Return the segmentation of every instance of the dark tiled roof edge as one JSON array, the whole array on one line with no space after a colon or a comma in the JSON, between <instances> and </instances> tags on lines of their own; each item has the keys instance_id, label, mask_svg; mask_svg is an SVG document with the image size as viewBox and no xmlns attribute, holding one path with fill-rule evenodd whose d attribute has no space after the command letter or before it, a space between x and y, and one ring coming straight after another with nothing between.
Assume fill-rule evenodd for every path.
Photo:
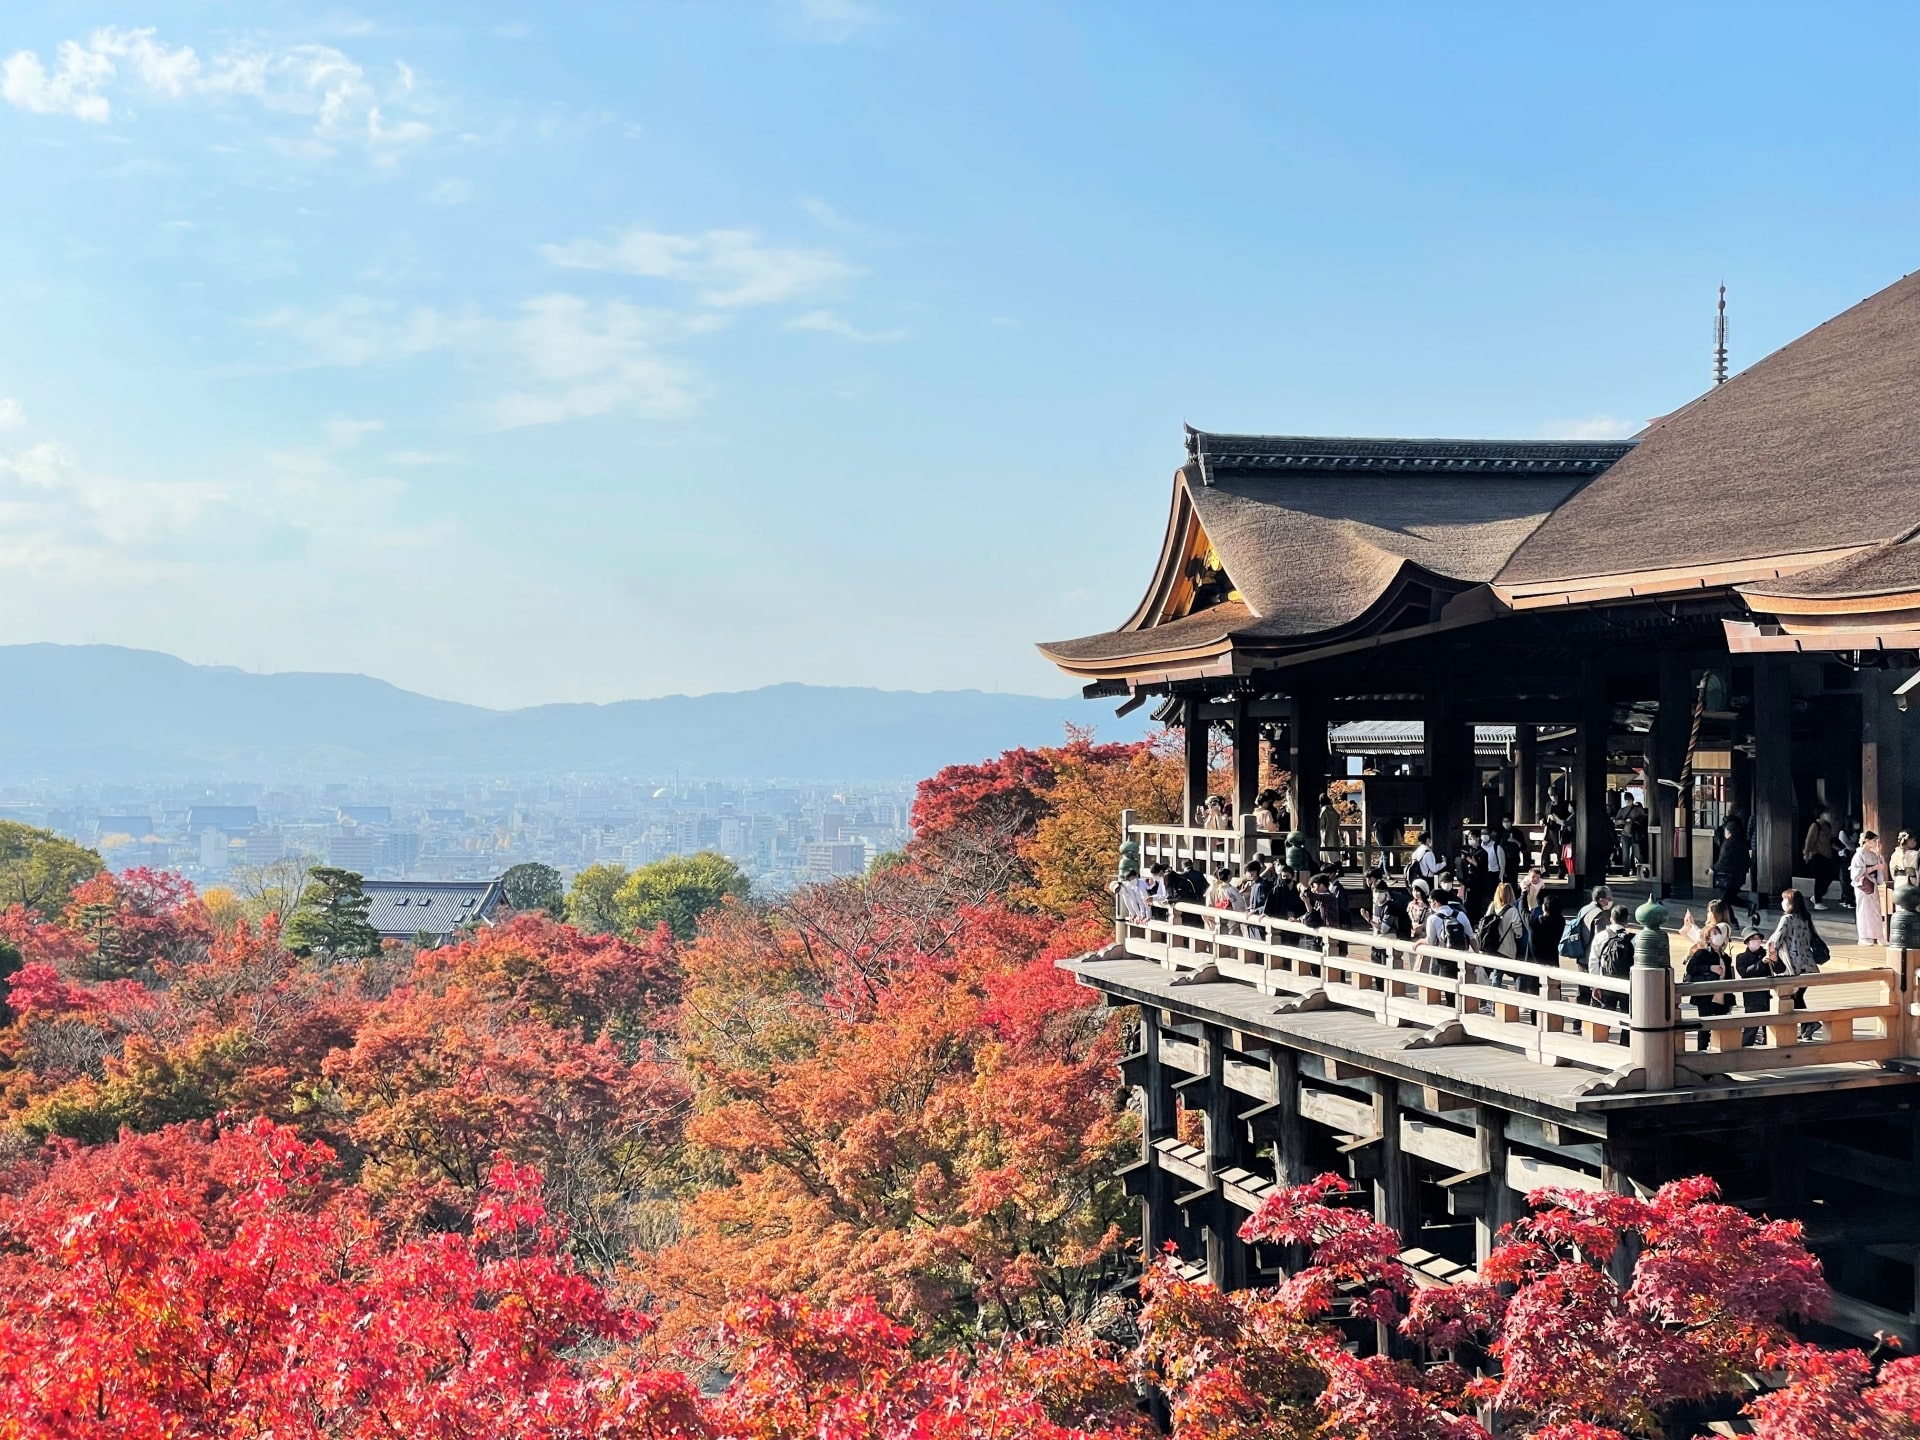
<instances>
[{"instance_id":1,"label":"dark tiled roof edge","mask_svg":"<svg viewBox=\"0 0 1920 1440\"><path fill-rule=\"evenodd\" d=\"M1244 435L1223 435L1187 429L1188 452L1211 468L1226 471L1369 471L1415 474L1599 474L1630 451L1636 441L1524 441Z\"/></svg>"}]
</instances>

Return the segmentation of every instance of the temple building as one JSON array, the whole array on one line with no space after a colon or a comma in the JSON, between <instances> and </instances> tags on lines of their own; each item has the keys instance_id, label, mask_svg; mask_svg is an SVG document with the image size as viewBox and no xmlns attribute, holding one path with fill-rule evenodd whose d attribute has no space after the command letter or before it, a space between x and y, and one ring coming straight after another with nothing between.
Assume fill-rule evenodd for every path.
<instances>
[{"instance_id":1,"label":"temple building","mask_svg":"<svg viewBox=\"0 0 1920 1440\"><path fill-rule=\"evenodd\" d=\"M1611 833L1600 819L1630 787L1650 810L1647 884L1656 902L1704 902L1714 829L1731 815L1748 822L1754 888L1764 903L1795 882L1805 827L1823 805L1884 835L1920 827L1920 716L1906 713L1920 649L1920 273L1885 289L1621 442L1550 442L1230 435L1187 429L1159 561L1136 610L1112 631L1040 646L1050 661L1126 711L1145 704L1186 734L1187 813L1177 825L1126 824L1142 861L1238 861L1285 847L1254 816L1263 767L1288 774L1293 822L1309 832L1329 781L1356 778L1365 813L1335 858L1357 869L1420 828L1450 846L1473 823L1538 824L1552 803L1569 805L1575 886L1604 879ZM1806 979L1819 1024L1792 1023L1794 986L1756 979L1731 988L1765 996L1758 1042L1744 1009L1717 1019L1669 968L1665 945L1643 945L1632 979L1576 992L1537 965L1439 963L1418 944L1178 913L1122 924L1115 946L1070 968L1114 1003L1140 1006L1140 1047L1126 1073L1143 1090L1144 1150L1132 1174L1150 1246L1170 1240L1221 1284L1245 1284L1274 1262L1237 1241L1238 1222L1266 1189L1336 1168L1363 1178L1436 1282L1473 1267L1525 1191L1545 1183L1636 1190L1705 1169L1740 1203L1805 1219L1839 1297L1831 1324L1856 1334L1920 1332L1920 1018L1905 948ZM1231 740L1233 831L1191 829L1208 787L1210 739Z\"/></svg>"}]
</instances>

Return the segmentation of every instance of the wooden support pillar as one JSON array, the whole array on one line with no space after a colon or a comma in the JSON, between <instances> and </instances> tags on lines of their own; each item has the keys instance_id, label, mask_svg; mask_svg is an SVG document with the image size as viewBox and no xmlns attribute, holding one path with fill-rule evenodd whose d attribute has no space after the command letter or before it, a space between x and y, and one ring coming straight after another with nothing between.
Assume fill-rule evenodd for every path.
<instances>
[{"instance_id":1,"label":"wooden support pillar","mask_svg":"<svg viewBox=\"0 0 1920 1440\"><path fill-rule=\"evenodd\" d=\"M1479 1147L1481 1168L1486 1172L1484 1212L1475 1218L1475 1268L1484 1267L1502 1227L1512 1222L1521 1212L1520 1197L1508 1186L1507 1175L1509 1150L1505 1130L1506 1117L1502 1111L1487 1105L1476 1107L1476 1137Z\"/></svg>"},{"instance_id":2,"label":"wooden support pillar","mask_svg":"<svg viewBox=\"0 0 1920 1440\"><path fill-rule=\"evenodd\" d=\"M1252 814L1259 787L1260 761L1259 722L1249 714L1249 702L1244 697L1235 700L1232 726L1235 818L1240 822Z\"/></svg>"},{"instance_id":3,"label":"wooden support pillar","mask_svg":"<svg viewBox=\"0 0 1920 1440\"><path fill-rule=\"evenodd\" d=\"M1306 1183L1314 1177L1305 1154L1305 1137L1299 1108L1300 1078L1297 1052L1277 1046L1268 1055L1274 1097L1273 1108L1261 1114L1259 1128L1250 1137L1256 1141L1270 1138L1273 1149L1275 1178L1280 1186L1289 1187Z\"/></svg>"},{"instance_id":4,"label":"wooden support pillar","mask_svg":"<svg viewBox=\"0 0 1920 1440\"><path fill-rule=\"evenodd\" d=\"M1529 826L1539 822L1537 803L1539 790L1537 752L1537 726L1531 723L1517 724L1514 746L1514 786L1512 800L1513 819L1516 825Z\"/></svg>"},{"instance_id":5,"label":"wooden support pillar","mask_svg":"<svg viewBox=\"0 0 1920 1440\"><path fill-rule=\"evenodd\" d=\"M1594 664L1584 664L1581 669L1577 747L1575 763L1575 794L1571 797L1575 813L1574 855L1577 886L1586 890L1605 882L1607 857L1601 837L1604 828L1598 823L1606 808L1608 759L1607 750L1612 718L1605 671Z\"/></svg>"},{"instance_id":6,"label":"wooden support pillar","mask_svg":"<svg viewBox=\"0 0 1920 1440\"><path fill-rule=\"evenodd\" d=\"M1418 1234L1419 1219L1415 1179L1411 1165L1402 1147L1401 1116L1397 1083L1387 1081L1381 1084L1375 1103L1381 1129L1380 1148L1380 1172L1374 1183L1375 1219L1394 1228L1401 1236L1403 1245L1411 1245Z\"/></svg>"},{"instance_id":7,"label":"wooden support pillar","mask_svg":"<svg viewBox=\"0 0 1920 1440\"><path fill-rule=\"evenodd\" d=\"M1176 1134L1175 1098L1160 1059L1161 1030L1158 1011L1150 1007L1141 1008L1141 1047L1145 1058L1142 1091L1142 1160L1148 1168L1145 1190L1141 1197L1141 1228L1144 1259L1150 1264L1175 1233L1174 1180L1160 1165L1155 1141Z\"/></svg>"},{"instance_id":8,"label":"wooden support pillar","mask_svg":"<svg viewBox=\"0 0 1920 1440\"><path fill-rule=\"evenodd\" d=\"M1443 855L1450 857L1459 846L1470 805L1477 803L1477 793L1470 798L1469 793L1474 787L1473 728L1459 719L1455 698L1450 691L1429 691L1424 704L1424 746L1428 778L1429 806L1428 825L1434 847Z\"/></svg>"},{"instance_id":9,"label":"wooden support pillar","mask_svg":"<svg viewBox=\"0 0 1920 1440\"><path fill-rule=\"evenodd\" d=\"M1293 828L1317 837L1316 827L1322 797L1327 788L1329 763L1327 715L1323 697L1309 693L1295 695L1293 716L1289 728L1288 768L1290 772L1289 809Z\"/></svg>"},{"instance_id":10,"label":"wooden support pillar","mask_svg":"<svg viewBox=\"0 0 1920 1440\"><path fill-rule=\"evenodd\" d=\"M1754 763L1756 888L1764 907L1777 908L1779 892L1793 884L1794 863L1798 853L1794 831L1795 801L1792 780L1791 732L1792 724L1791 675L1788 661L1756 656L1753 668Z\"/></svg>"},{"instance_id":11,"label":"wooden support pillar","mask_svg":"<svg viewBox=\"0 0 1920 1440\"><path fill-rule=\"evenodd\" d=\"M1239 1164L1242 1128L1238 1118L1239 1102L1226 1085L1224 1067L1226 1032L1223 1026L1209 1025L1205 1029L1207 1076L1205 1097L1206 1167L1212 1191L1207 1203L1206 1248L1210 1281L1221 1291L1245 1288L1248 1282L1247 1247L1240 1242L1237 1233L1242 1216L1226 1199L1220 1189L1219 1173Z\"/></svg>"},{"instance_id":12,"label":"wooden support pillar","mask_svg":"<svg viewBox=\"0 0 1920 1440\"><path fill-rule=\"evenodd\" d=\"M1183 723L1183 736L1185 769L1184 798L1185 812L1182 823L1189 826L1199 823L1198 816L1207 799L1209 779L1209 722L1202 718L1204 699L1194 695L1186 700Z\"/></svg>"},{"instance_id":13,"label":"wooden support pillar","mask_svg":"<svg viewBox=\"0 0 1920 1440\"><path fill-rule=\"evenodd\" d=\"M1861 761L1861 814L1865 828L1881 834L1884 851L1901 828L1913 828L1902 801L1905 776L1903 732L1906 716L1899 712L1892 692L1906 677L1904 672L1862 671L1860 675L1862 694Z\"/></svg>"},{"instance_id":14,"label":"wooden support pillar","mask_svg":"<svg viewBox=\"0 0 1920 1440\"><path fill-rule=\"evenodd\" d=\"M1686 767L1686 754L1696 693L1692 668L1677 656L1663 655L1660 663L1658 705L1653 734L1653 754L1649 771L1647 803L1650 827L1657 825L1661 833L1649 836L1659 898L1689 898L1693 895L1690 796L1657 782L1679 780Z\"/></svg>"}]
</instances>

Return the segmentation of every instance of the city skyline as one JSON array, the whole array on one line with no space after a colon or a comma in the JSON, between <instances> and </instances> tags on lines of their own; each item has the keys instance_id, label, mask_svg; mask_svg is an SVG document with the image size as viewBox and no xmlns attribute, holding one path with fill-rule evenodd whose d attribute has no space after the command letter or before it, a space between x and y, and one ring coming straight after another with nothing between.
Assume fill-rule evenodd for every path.
<instances>
[{"instance_id":1,"label":"city skyline","mask_svg":"<svg viewBox=\"0 0 1920 1440\"><path fill-rule=\"evenodd\" d=\"M1912 267L1920 205L1903 71L1920 19L1905 7L1617 9L1606 20L1495 10L1030 7L1017 14L837 0L730 7L581 5L558 19L518 5L272 5L240 29L223 6L181 3L18 6L0 40L0 149L25 203L0 241L0 487L11 523L0 569L0 641L116 642L254 670L366 673L429 694L497 707L746 689L778 681L1069 694L1030 643L1108 627L1130 610L1185 419L1214 430L1608 439L1686 402L1710 383L1715 288L1727 284L1735 372Z\"/></svg>"}]
</instances>

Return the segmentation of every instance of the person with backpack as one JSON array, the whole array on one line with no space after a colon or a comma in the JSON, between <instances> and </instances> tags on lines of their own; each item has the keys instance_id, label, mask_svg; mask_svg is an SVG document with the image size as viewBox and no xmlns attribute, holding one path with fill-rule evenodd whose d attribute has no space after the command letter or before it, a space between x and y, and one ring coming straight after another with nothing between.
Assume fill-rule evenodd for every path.
<instances>
[{"instance_id":1,"label":"person with backpack","mask_svg":"<svg viewBox=\"0 0 1920 1440\"><path fill-rule=\"evenodd\" d=\"M1596 933L1587 957L1588 974L1624 980L1630 976L1634 960L1632 913L1625 905L1616 905L1609 911L1608 924ZM1609 990L1595 992L1594 1003L1601 1008L1624 1012L1629 1008L1627 995Z\"/></svg>"},{"instance_id":2,"label":"person with backpack","mask_svg":"<svg viewBox=\"0 0 1920 1440\"><path fill-rule=\"evenodd\" d=\"M1563 925L1556 953L1559 960L1574 970L1585 971L1596 933L1607 924L1613 903L1611 889L1603 884L1593 888L1591 900ZM1569 996L1564 986L1561 999L1571 998L1582 1004L1592 1004L1594 994L1588 986L1577 986Z\"/></svg>"},{"instance_id":3,"label":"person with backpack","mask_svg":"<svg viewBox=\"0 0 1920 1440\"><path fill-rule=\"evenodd\" d=\"M1472 936L1466 916L1457 896L1449 891L1443 891L1435 897L1434 907L1427 917L1424 939L1428 945L1451 951L1472 952ZM1458 966L1453 962L1430 957L1433 972L1449 978L1458 977Z\"/></svg>"},{"instance_id":4,"label":"person with backpack","mask_svg":"<svg viewBox=\"0 0 1920 1440\"><path fill-rule=\"evenodd\" d=\"M1496 887L1475 931L1475 947L1482 955L1516 960L1525 958L1527 946L1526 922L1515 887L1503 881ZM1522 979L1507 972L1494 971L1494 983L1509 988L1525 989ZM1537 994L1537 982L1533 988Z\"/></svg>"},{"instance_id":5,"label":"person with backpack","mask_svg":"<svg viewBox=\"0 0 1920 1440\"><path fill-rule=\"evenodd\" d=\"M1417 881L1427 882L1430 886L1433 880L1445 867L1444 859L1435 851L1432 845L1430 832L1424 830L1419 833L1407 866L1405 879L1408 890L1412 890Z\"/></svg>"},{"instance_id":6,"label":"person with backpack","mask_svg":"<svg viewBox=\"0 0 1920 1440\"><path fill-rule=\"evenodd\" d=\"M1830 950L1813 925L1806 898L1790 886L1781 893L1782 915L1766 945L1776 974L1815 974L1830 957ZM1816 1038L1821 1028L1819 1022L1802 1022L1798 1036L1804 1041ZM1805 987L1793 992L1793 1005L1796 1010L1806 1010Z\"/></svg>"}]
</instances>

